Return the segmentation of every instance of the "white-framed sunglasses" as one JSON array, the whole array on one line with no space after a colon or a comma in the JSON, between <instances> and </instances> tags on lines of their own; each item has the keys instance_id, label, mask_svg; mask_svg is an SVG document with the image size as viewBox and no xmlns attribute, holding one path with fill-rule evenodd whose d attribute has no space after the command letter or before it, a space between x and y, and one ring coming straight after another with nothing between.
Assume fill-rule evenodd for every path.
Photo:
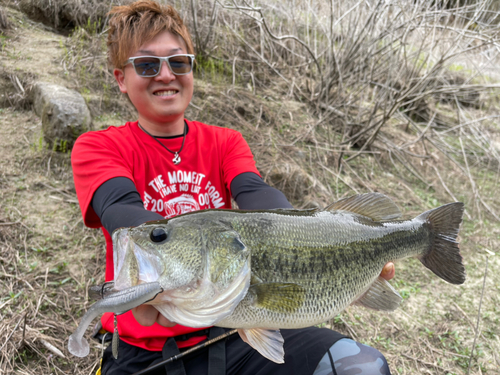
<instances>
[{"instance_id":1,"label":"white-framed sunglasses","mask_svg":"<svg viewBox=\"0 0 500 375\"><path fill-rule=\"evenodd\" d=\"M179 54L165 57L149 56L141 56L129 58L124 65L132 63L137 74L142 77L156 77L160 72L163 61L165 61L174 75L184 75L189 74L192 70L195 56L191 54Z\"/></svg>"}]
</instances>

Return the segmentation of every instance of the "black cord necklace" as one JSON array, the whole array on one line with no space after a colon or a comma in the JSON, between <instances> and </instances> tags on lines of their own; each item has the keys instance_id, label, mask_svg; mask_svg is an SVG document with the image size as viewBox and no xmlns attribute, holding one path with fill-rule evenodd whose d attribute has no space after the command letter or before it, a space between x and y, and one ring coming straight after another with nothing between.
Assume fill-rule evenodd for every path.
<instances>
[{"instance_id":1,"label":"black cord necklace","mask_svg":"<svg viewBox=\"0 0 500 375\"><path fill-rule=\"evenodd\" d=\"M174 159L173 157L172 162L176 165L178 165L181 161L181 159L179 155L183 148L186 136L187 128L187 126L184 122L184 127L183 138L181 146L179 150L180 151L175 152L166 147L161 141L157 139L157 137L151 134L147 131L138 123L138 125L141 129L143 131L154 139L164 148L171 153L174 154Z\"/></svg>"}]
</instances>

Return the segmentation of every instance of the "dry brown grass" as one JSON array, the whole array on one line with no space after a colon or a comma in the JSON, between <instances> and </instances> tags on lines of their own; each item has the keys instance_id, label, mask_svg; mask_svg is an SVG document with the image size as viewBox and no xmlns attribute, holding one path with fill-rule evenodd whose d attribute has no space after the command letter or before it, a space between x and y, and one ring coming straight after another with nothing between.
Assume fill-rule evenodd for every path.
<instances>
[{"instance_id":1,"label":"dry brown grass","mask_svg":"<svg viewBox=\"0 0 500 375\"><path fill-rule=\"evenodd\" d=\"M60 358L58 350L67 358L64 343L68 334L68 326L77 315L81 291L86 289L89 280L102 278L102 271L99 266L103 252L102 244L96 232L84 228L78 213L68 162L68 156L36 151L33 145L37 138L40 125L30 112L16 112L8 109L1 112L3 125L1 136L5 159L1 169L1 191L2 213L0 217L0 284L1 296L0 301L1 343L0 374L21 373L76 373L77 363L68 364L67 359ZM93 254L83 255L80 250L94 248ZM85 374L90 371L85 365L81 367Z\"/></svg>"},{"instance_id":2,"label":"dry brown grass","mask_svg":"<svg viewBox=\"0 0 500 375\"><path fill-rule=\"evenodd\" d=\"M11 28L11 25L7 17L7 15L5 11L1 5L0 8L0 34L3 33Z\"/></svg>"},{"instance_id":3,"label":"dry brown grass","mask_svg":"<svg viewBox=\"0 0 500 375\"><path fill-rule=\"evenodd\" d=\"M41 0L21 0L19 3L19 8L32 19L50 26L62 32L66 33L78 26L83 26L95 23L101 30L107 22L107 14L111 6L126 3L128 0L118 1L112 3L100 0L77 0L63 1Z\"/></svg>"},{"instance_id":4,"label":"dry brown grass","mask_svg":"<svg viewBox=\"0 0 500 375\"><path fill-rule=\"evenodd\" d=\"M342 18L347 23L334 31L339 36L333 39L316 12L308 21L306 7L329 14L328 6L321 10L319 2L297 3L296 14L276 3L262 8L269 27L275 35L295 35L310 46L325 73L323 86L319 84L316 64L301 44L290 39L277 41L266 33L258 12L247 14L197 2L199 46L205 54L199 57L195 95L186 117L240 130L250 144L264 179L283 190L296 207L322 206L350 194L377 190L393 197L408 218L440 204L456 200L464 201L467 211L461 234L461 246L468 275L467 283L458 287L443 283L413 259L399 263L394 284L405 298L401 308L390 314L352 307L328 324L383 351L395 374L468 374L487 374L498 374L500 366L500 259L497 250L500 239L500 203L495 195L499 180L500 124L498 116L496 35L488 28L489 45L480 40L473 59L467 53L436 68L435 60L410 69L377 70L382 80L355 82L367 71L355 66L364 53L346 50L366 47L373 57L382 34L381 26L394 24L394 19L384 20L379 12L368 43L363 42L361 31L349 32L362 18ZM67 338L90 303L86 288L103 281L104 244L100 232L84 228L74 193L68 155L55 154L42 148L39 118L7 102L0 111L0 147L4 153L0 169L0 374L89 374L95 371L100 350L94 342L89 358L73 358L66 350ZM131 117L118 101L117 91L111 85L103 56L101 31L86 21L71 36L53 44L59 55L40 64L49 70L37 72L79 90L93 103L96 126L121 123ZM1 62L18 78L30 73L29 42L47 37L47 32L16 15L16 22L25 25L5 44ZM331 40L340 68L326 74L327 58L319 43ZM442 51L436 22L434 43L421 45L435 48L426 58L429 62ZM407 34L405 48L417 57L421 46ZM387 50L385 64L401 61L401 50ZM476 327L487 256L488 266L478 332ZM448 44L457 24L439 35ZM190 4L184 2L177 7L191 20ZM391 114L382 105L391 100L399 105ZM460 43L474 40L470 28ZM323 90L330 81L328 100ZM408 20L402 30L415 25ZM419 91L409 90L416 81ZM391 89L380 89L388 81ZM4 82L14 85L8 75ZM493 257L485 249L497 252ZM54 347L66 357L59 357Z\"/></svg>"}]
</instances>

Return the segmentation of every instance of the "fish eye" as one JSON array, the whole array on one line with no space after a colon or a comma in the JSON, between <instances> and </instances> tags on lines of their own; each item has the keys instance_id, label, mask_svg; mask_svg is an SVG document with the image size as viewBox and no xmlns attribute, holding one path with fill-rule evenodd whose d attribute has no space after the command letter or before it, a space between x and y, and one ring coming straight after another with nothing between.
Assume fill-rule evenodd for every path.
<instances>
[{"instance_id":1,"label":"fish eye","mask_svg":"<svg viewBox=\"0 0 500 375\"><path fill-rule=\"evenodd\" d=\"M163 228L156 228L151 231L150 236L151 241L152 241L157 243L162 242L167 239L167 234Z\"/></svg>"}]
</instances>

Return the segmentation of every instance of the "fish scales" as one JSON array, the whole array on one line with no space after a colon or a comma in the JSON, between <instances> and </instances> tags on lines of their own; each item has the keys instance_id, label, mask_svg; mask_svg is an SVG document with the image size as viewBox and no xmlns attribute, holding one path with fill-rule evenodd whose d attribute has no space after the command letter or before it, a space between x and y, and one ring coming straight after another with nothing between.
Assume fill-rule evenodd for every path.
<instances>
[{"instance_id":1,"label":"fish scales","mask_svg":"<svg viewBox=\"0 0 500 375\"><path fill-rule=\"evenodd\" d=\"M293 216L267 212L261 213L228 213L223 220L240 234L242 240L252 251L252 275L267 283L293 283L303 286L306 291L302 306L294 310L279 312L253 307L251 298L242 301L230 317L219 323L232 328L251 326L293 328L302 327L305 321L322 322L338 314L376 278L384 264L391 260L399 259L421 253L425 248L429 247L429 230L424 223L417 221L407 221L379 223L358 215L346 214L342 212L323 212L310 216ZM216 220L217 213L213 212L207 215L215 215L211 220Z\"/></svg>"}]
</instances>

